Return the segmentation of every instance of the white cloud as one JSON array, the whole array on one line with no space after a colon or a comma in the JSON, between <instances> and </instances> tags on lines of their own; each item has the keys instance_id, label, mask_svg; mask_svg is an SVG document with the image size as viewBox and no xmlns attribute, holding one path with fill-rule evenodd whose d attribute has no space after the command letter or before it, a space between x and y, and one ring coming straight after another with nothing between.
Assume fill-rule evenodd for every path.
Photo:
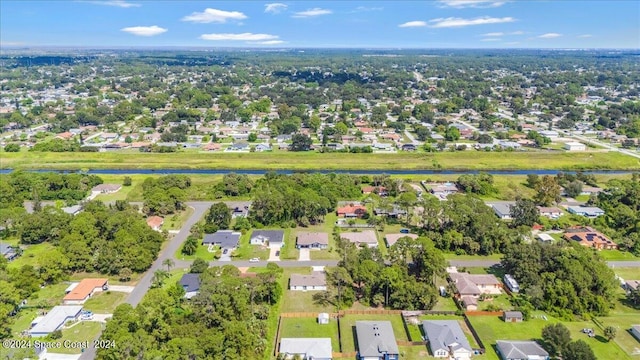
<instances>
[{"instance_id":1,"label":"white cloud","mask_svg":"<svg viewBox=\"0 0 640 360\"><path fill-rule=\"evenodd\" d=\"M135 35L140 36L144 36L148 37L158 35L164 33L168 31L168 29L159 27L159 26L154 25L152 26L138 26L122 28L121 31L129 33Z\"/></svg>"},{"instance_id":2,"label":"white cloud","mask_svg":"<svg viewBox=\"0 0 640 360\"><path fill-rule=\"evenodd\" d=\"M254 44L267 45L276 45L280 44L285 43L284 41L280 40L268 40L266 41L257 42Z\"/></svg>"},{"instance_id":3,"label":"white cloud","mask_svg":"<svg viewBox=\"0 0 640 360\"><path fill-rule=\"evenodd\" d=\"M270 4L265 4L265 8L264 12L267 13L271 13L276 14L281 12L287 9L288 5L281 3L268 3Z\"/></svg>"},{"instance_id":4,"label":"white cloud","mask_svg":"<svg viewBox=\"0 0 640 360\"><path fill-rule=\"evenodd\" d=\"M547 34L543 34L539 36L538 37L538 38L549 39L561 37L562 35L558 33L545 33Z\"/></svg>"},{"instance_id":5,"label":"white cloud","mask_svg":"<svg viewBox=\"0 0 640 360\"><path fill-rule=\"evenodd\" d=\"M77 1L89 4L99 5L112 6L124 8L126 9L132 7L138 7L142 6L142 4L132 3L129 2L124 0L113 0L97 1L99 0L93 1L88 0L84 1Z\"/></svg>"},{"instance_id":6,"label":"white cloud","mask_svg":"<svg viewBox=\"0 0 640 360\"><path fill-rule=\"evenodd\" d=\"M0 47L5 46L21 46L26 44L22 42L20 42L6 41L2 41L0 44Z\"/></svg>"},{"instance_id":7,"label":"white cloud","mask_svg":"<svg viewBox=\"0 0 640 360\"><path fill-rule=\"evenodd\" d=\"M80 1L82 2L94 4L99 5L111 6L115 7L126 8L137 7L141 7L141 4L135 3L131 3L124 0L108 0L104 1Z\"/></svg>"},{"instance_id":8,"label":"white cloud","mask_svg":"<svg viewBox=\"0 0 640 360\"><path fill-rule=\"evenodd\" d=\"M203 40L220 41L264 41L277 40L279 36L267 34L241 33L235 33L237 34L229 33L213 33L211 34L202 34L199 38Z\"/></svg>"},{"instance_id":9,"label":"white cloud","mask_svg":"<svg viewBox=\"0 0 640 360\"><path fill-rule=\"evenodd\" d=\"M503 39L499 38L486 38L479 40L485 42L497 41L501 41Z\"/></svg>"},{"instance_id":10,"label":"white cloud","mask_svg":"<svg viewBox=\"0 0 640 360\"><path fill-rule=\"evenodd\" d=\"M304 10L306 11L297 12L292 16L295 18L303 18L312 17L331 14L333 13L332 10L319 8L311 8L313 9Z\"/></svg>"},{"instance_id":11,"label":"white cloud","mask_svg":"<svg viewBox=\"0 0 640 360\"><path fill-rule=\"evenodd\" d=\"M427 26L427 23L424 21L410 21L399 25L398 26L402 28L413 27L423 27Z\"/></svg>"},{"instance_id":12,"label":"white cloud","mask_svg":"<svg viewBox=\"0 0 640 360\"><path fill-rule=\"evenodd\" d=\"M486 37L496 37L503 36L506 34L502 32L492 32L490 33L486 33L481 35L481 36Z\"/></svg>"},{"instance_id":13,"label":"white cloud","mask_svg":"<svg viewBox=\"0 0 640 360\"><path fill-rule=\"evenodd\" d=\"M584 35L579 35L578 38L590 38L594 36L590 34L582 34Z\"/></svg>"},{"instance_id":14,"label":"white cloud","mask_svg":"<svg viewBox=\"0 0 640 360\"><path fill-rule=\"evenodd\" d=\"M182 22L183 21L198 23L225 23L229 20L243 20L248 18L244 13L236 11L227 11L209 8L207 8L202 12L195 12L182 18Z\"/></svg>"},{"instance_id":15,"label":"white cloud","mask_svg":"<svg viewBox=\"0 0 640 360\"><path fill-rule=\"evenodd\" d=\"M480 36L485 37L497 37L513 35L522 35L525 33L522 31L515 31L513 32L506 32L508 33L502 32L493 32L481 34Z\"/></svg>"},{"instance_id":16,"label":"white cloud","mask_svg":"<svg viewBox=\"0 0 640 360\"><path fill-rule=\"evenodd\" d=\"M520 44L520 42L506 42L505 45L516 45Z\"/></svg>"},{"instance_id":17,"label":"white cloud","mask_svg":"<svg viewBox=\"0 0 640 360\"><path fill-rule=\"evenodd\" d=\"M446 18L439 18L428 21L428 26L434 28L443 28L460 27L480 25L503 23L513 22L517 20L512 17L497 18L485 16L473 19L456 18L452 17Z\"/></svg>"},{"instance_id":18,"label":"white cloud","mask_svg":"<svg viewBox=\"0 0 640 360\"><path fill-rule=\"evenodd\" d=\"M491 0L439 0L438 2L441 7L463 8L467 8L471 7L476 8L481 8L498 7L503 5L509 1Z\"/></svg>"}]
</instances>

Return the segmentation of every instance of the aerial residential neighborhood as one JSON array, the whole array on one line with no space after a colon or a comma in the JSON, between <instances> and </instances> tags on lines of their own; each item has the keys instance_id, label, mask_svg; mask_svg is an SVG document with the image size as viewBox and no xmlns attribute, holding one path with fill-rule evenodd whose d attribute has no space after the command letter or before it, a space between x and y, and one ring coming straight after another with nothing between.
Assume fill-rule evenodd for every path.
<instances>
[{"instance_id":1,"label":"aerial residential neighborhood","mask_svg":"<svg viewBox=\"0 0 640 360\"><path fill-rule=\"evenodd\" d=\"M0 1L0 355L1 359L76 360L190 359L259 360L640 360L640 81L638 3L631 1L499 1L495 0L230 2L113 0L28 2Z\"/></svg>"}]
</instances>

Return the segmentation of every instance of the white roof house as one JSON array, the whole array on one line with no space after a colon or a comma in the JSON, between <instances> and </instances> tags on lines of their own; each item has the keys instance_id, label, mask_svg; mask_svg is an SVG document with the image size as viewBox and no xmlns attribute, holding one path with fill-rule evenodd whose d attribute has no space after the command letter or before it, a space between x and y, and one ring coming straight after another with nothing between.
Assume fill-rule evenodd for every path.
<instances>
[{"instance_id":1,"label":"white roof house","mask_svg":"<svg viewBox=\"0 0 640 360\"><path fill-rule=\"evenodd\" d=\"M568 151L585 151L586 149L586 145L578 142L568 142L564 144L564 149Z\"/></svg>"},{"instance_id":2,"label":"white roof house","mask_svg":"<svg viewBox=\"0 0 640 360\"><path fill-rule=\"evenodd\" d=\"M43 317L30 331L31 336L36 337L40 337L45 336L54 331L62 327L67 321L76 319L82 310L82 306L76 305L72 306L56 306Z\"/></svg>"},{"instance_id":3,"label":"white roof house","mask_svg":"<svg viewBox=\"0 0 640 360\"><path fill-rule=\"evenodd\" d=\"M286 355L288 359L296 355L300 355L305 360L332 360L332 353L331 338L282 338L280 344L280 348L279 352Z\"/></svg>"}]
</instances>

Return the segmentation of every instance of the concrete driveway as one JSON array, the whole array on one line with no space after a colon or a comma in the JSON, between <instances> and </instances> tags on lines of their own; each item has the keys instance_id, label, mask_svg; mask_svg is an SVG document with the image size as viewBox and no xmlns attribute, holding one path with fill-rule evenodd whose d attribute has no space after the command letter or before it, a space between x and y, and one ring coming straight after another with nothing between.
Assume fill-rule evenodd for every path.
<instances>
[{"instance_id":1,"label":"concrete driveway","mask_svg":"<svg viewBox=\"0 0 640 360\"><path fill-rule=\"evenodd\" d=\"M228 262L232 261L231 256L232 253L234 249L223 249L222 248L220 256L219 261L223 261ZM224 253L225 251L226 250L226 254Z\"/></svg>"},{"instance_id":2,"label":"concrete driveway","mask_svg":"<svg viewBox=\"0 0 640 360\"><path fill-rule=\"evenodd\" d=\"M133 286L115 285L109 285L109 291L114 291L118 292L131 293L135 287Z\"/></svg>"},{"instance_id":3,"label":"concrete driveway","mask_svg":"<svg viewBox=\"0 0 640 360\"><path fill-rule=\"evenodd\" d=\"M299 250L299 257L298 261L310 261L310 249L302 248L300 249Z\"/></svg>"},{"instance_id":4,"label":"concrete driveway","mask_svg":"<svg viewBox=\"0 0 640 360\"><path fill-rule=\"evenodd\" d=\"M93 319L91 320L82 320L85 321L103 322L106 322L106 320L111 318L112 316L112 314L93 314Z\"/></svg>"},{"instance_id":5,"label":"concrete driveway","mask_svg":"<svg viewBox=\"0 0 640 360\"><path fill-rule=\"evenodd\" d=\"M281 250L281 246L273 245L268 249L270 249L270 253L268 261L280 261L280 256L275 254Z\"/></svg>"}]
</instances>

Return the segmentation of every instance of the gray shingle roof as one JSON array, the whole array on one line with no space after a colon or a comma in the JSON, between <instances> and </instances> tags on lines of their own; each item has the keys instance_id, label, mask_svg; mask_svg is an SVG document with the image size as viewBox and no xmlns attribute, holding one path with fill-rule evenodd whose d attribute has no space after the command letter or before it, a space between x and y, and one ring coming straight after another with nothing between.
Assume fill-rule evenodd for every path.
<instances>
[{"instance_id":1,"label":"gray shingle roof","mask_svg":"<svg viewBox=\"0 0 640 360\"><path fill-rule=\"evenodd\" d=\"M284 230L254 230L251 235L251 239L258 237L262 237L267 240L268 240L269 244L281 244L284 240Z\"/></svg>"},{"instance_id":2,"label":"gray shingle roof","mask_svg":"<svg viewBox=\"0 0 640 360\"><path fill-rule=\"evenodd\" d=\"M434 320L432 321L423 321L422 324L425 335L429 341L429 346L433 354L434 353L439 350L444 350L448 352L451 350L455 351L457 349L463 348L472 353L472 349L463 332L459 324L456 320Z\"/></svg>"},{"instance_id":3,"label":"gray shingle roof","mask_svg":"<svg viewBox=\"0 0 640 360\"><path fill-rule=\"evenodd\" d=\"M525 359L532 355L541 356L549 356L548 352L545 351L540 345L533 341L514 341L498 340L496 343L499 352L504 360L517 359Z\"/></svg>"},{"instance_id":4,"label":"gray shingle roof","mask_svg":"<svg viewBox=\"0 0 640 360\"><path fill-rule=\"evenodd\" d=\"M33 334L47 334L56 330L63 325L65 321L69 320L78 316L82 309L82 306L78 305L72 306L56 306L43 317L30 331Z\"/></svg>"},{"instance_id":5,"label":"gray shingle roof","mask_svg":"<svg viewBox=\"0 0 640 360\"><path fill-rule=\"evenodd\" d=\"M310 275L292 274L290 278L290 287L299 286L326 286L326 277L324 272L314 272Z\"/></svg>"},{"instance_id":6,"label":"gray shingle roof","mask_svg":"<svg viewBox=\"0 0 640 360\"><path fill-rule=\"evenodd\" d=\"M358 350L360 357L378 357L384 354L399 354L399 351L390 321L356 321L356 331L358 346Z\"/></svg>"},{"instance_id":7,"label":"gray shingle roof","mask_svg":"<svg viewBox=\"0 0 640 360\"><path fill-rule=\"evenodd\" d=\"M181 286L185 289L185 292L191 292L198 291L200 286L200 274L194 273L189 273L183 275L179 282Z\"/></svg>"},{"instance_id":8,"label":"gray shingle roof","mask_svg":"<svg viewBox=\"0 0 640 360\"><path fill-rule=\"evenodd\" d=\"M332 353L331 338L282 338L280 344L280 348L279 352L291 355L297 354L301 354L307 359L332 359Z\"/></svg>"},{"instance_id":9,"label":"gray shingle roof","mask_svg":"<svg viewBox=\"0 0 640 360\"><path fill-rule=\"evenodd\" d=\"M311 245L317 243L317 244L328 245L329 241L328 233L324 232L300 232L297 236L297 245Z\"/></svg>"},{"instance_id":10,"label":"gray shingle roof","mask_svg":"<svg viewBox=\"0 0 640 360\"><path fill-rule=\"evenodd\" d=\"M216 244L224 248L235 248L238 244L241 233L237 232L233 232L232 230L220 230L213 234L206 234L203 240L203 244Z\"/></svg>"}]
</instances>

